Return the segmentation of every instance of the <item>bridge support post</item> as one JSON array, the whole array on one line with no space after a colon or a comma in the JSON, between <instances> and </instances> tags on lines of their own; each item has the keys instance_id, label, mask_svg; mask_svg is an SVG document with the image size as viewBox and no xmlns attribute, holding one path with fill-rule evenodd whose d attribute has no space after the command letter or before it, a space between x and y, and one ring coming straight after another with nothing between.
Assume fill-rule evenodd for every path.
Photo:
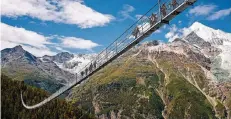
<instances>
[{"instance_id":1,"label":"bridge support post","mask_svg":"<svg viewBox=\"0 0 231 119\"><path fill-rule=\"evenodd\" d=\"M76 72L76 83L77 81L77 77L78 77Z\"/></svg>"},{"instance_id":2,"label":"bridge support post","mask_svg":"<svg viewBox=\"0 0 231 119\"><path fill-rule=\"evenodd\" d=\"M106 47L105 56L106 62L108 59L108 49Z\"/></svg>"},{"instance_id":3,"label":"bridge support post","mask_svg":"<svg viewBox=\"0 0 231 119\"><path fill-rule=\"evenodd\" d=\"M160 20L162 20L161 9L160 0L158 0L159 12Z\"/></svg>"},{"instance_id":4,"label":"bridge support post","mask_svg":"<svg viewBox=\"0 0 231 119\"><path fill-rule=\"evenodd\" d=\"M117 41L115 41L115 45L116 49L115 47L116 51L116 55L118 51L117 46L118 48L117 44L118 45Z\"/></svg>"}]
</instances>

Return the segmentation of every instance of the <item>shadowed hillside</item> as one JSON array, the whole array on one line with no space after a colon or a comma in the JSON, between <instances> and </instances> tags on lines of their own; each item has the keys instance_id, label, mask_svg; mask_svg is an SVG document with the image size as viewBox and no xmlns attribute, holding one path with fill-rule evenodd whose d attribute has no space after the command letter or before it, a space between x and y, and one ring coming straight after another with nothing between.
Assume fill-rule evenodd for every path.
<instances>
[{"instance_id":1,"label":"shadowed hillside","mask_svg":"<svg viewBox=\"0 0 231 119\"><path fill-rule=\"evenodd\" d=\"M9 78L6 76L2 74L1 79L1 100L2 108L1 106L2 114L2 119L79 119L81 116L81 119L89 119L93 117L82 111L77 107L60 99L56 99L52 101L48 104L40 108L32 110L27 110L27 109L23 107L22 102L21 104L20 93L21 89L23 89L23 95L25 100L27 104L33 104L36 102L40 101L49 95L44 91L40 89L24 85L24 84L19 81L13 81Z\"/></svg>"}]
</instances>

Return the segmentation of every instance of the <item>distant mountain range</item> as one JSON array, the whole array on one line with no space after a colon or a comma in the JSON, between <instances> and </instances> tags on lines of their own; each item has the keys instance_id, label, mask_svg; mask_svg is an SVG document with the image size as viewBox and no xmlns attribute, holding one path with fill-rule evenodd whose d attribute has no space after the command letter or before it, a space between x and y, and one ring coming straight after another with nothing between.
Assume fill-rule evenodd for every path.
<instances>
[{"instance_id":1,"label":"distant mountain range","mask_svg":"<svg viewBox=\"0 0 231 119\"><path fill-rule=\"evenodd\" d=\"M48 56L46 55L40 58L43 62L52 62L56 63L57 66L62 69L71 73L76 74L74 73L79 73L79 71L91 61L97 54L76 54L76 55L68 53L69 52L63 52L61 53L56 54L58 55L52 56Z\"/></svg>"},{"instance_id":2,"label":"distant mountain range","mask_svg":"<svg viewBox=\"0 0 231 119\"><path fill-rule=\"evenodd\" d=\"M45 62L39 59L42 59L37 57L26 51L20 46L15 46L17 47L4 49L1 52L1 64L2 72L15 80L24 80L26 84L27 83L34 86L47 90L50 92L54 92L55 91L62 86L73 80L75 80L75 78L74 74L68 72L61 69L52 61L47 61ZM56 58L60 61L62 56L60 56L60 59ZM59 55L58 53L57 58Z\"/></svg>"}]
</instances>

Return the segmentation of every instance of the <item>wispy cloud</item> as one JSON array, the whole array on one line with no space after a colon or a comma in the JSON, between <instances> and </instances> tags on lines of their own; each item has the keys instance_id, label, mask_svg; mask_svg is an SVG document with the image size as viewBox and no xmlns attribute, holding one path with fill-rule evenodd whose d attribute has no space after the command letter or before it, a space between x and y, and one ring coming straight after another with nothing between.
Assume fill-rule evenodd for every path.
<instances>
[{"instance_id":1,"label":"wispy cloud","mask_svg":"<svg viewBox=\"0 0 231 119\"><path fill-rule=\"evenodd\" d=\"M105 14L98 12L91 8L85 5L83 1L81 0L2 0L1 9L1 14L4 16L16 18L20 16L28 16L30 17L39 19L43 21L52 21L60 23L70 24L74 24L80 27L81 28L89 28L99 26L103 26L107 24L113 20L114 18L113 16L109 14Z\"/></svg>"},{"instance_id":2,"label":"wispy cloud","mask_svg":"<svg viewBox=\"0 0 231 119\"><path fill-rule=\"evenodd\" d=\"M126 4L124 6L123 4L123 9L118 13L123 17L120 19L118 19L122 21L128 19L135 20L135 18L134 18L129 14L132 13L135 9L133 6Z\"/></svg>"},{"instance_id":3,"label":"wispy cloud","mask_svg":"<svg viewBox=\"0 0 231 119\"><path fill-rule=\"evenodd\" d=\"M136 15L135 16L138 21L142 16L143 18L141 19L148 19L148 16L145 16L138 14Z\"/></svg>"},{"instance_id":4,"label":"wispy cloud","mask_svg":"<svg viewBox=\"0 0 231 119\"><path fill-rule=\"evenodd\" d=\"M135 19L139 20L143 15L138 14L134 16L137 18Z\"/></svg>"},{"instance_id":5,"label":"wispy cloud","mask_svg":"<svg viewBox=\"0 0 231 119\"><path fill-rule=\"evenodd\" d=\"M169 39L169 42L171 42L175 40L177 38L181 37L181 33L180 35L179 30L175 24L174 24L169 28L169 32L164 36L168 39Z\"/></svg>"},{"instance_id":6,"label":"wispy cloud","mask_svg":"<svg viewBox=\"0 0 231 119\"><path fill-rule=\"evenodd\" d=\"M56 35L46 36L39 34L33 31L27 30L23 28L15 27L8 25L4 23L1 23L1 28L2 28L0 36L1 38L1 50L7 48L9 48L14 47L18 45L22 45L23 48L33 54L37 56L49 55L53 55L57 53L54 51L63 52L68 52L68 49L72 49L91 50L95 47L100 46L100 45L90 40L86 40L82 38L72 37L68 37ZM60 41L61 42L52 42L51 43L52 39L56 39Z\"/></svg>"},{"instance_id":7,"label":"wispy cloud","mask_svg":"<svg viewBox=\"0 0 231 119\"><path fill-rule=\"evenodd\" d=\"M60 44L64 47L69 48L81 49L85 49L90 50L95 47L100 46L99 44L95 43L94 42L90 40L86 40L82 38L70 37L65 37L61 38L62 43Z\"/></svg>"},{"instance_id":8,"label":"wispy cloud","mask_svg":"<svg viewBox=\"0 0 231 119\"><path fill-rule=\"evenodd\" d=\"M227 9L220 10L214 13L206 19L210 20L216 20L222 18L231 14L231 8Z\"/></svg>"},{"instance_id":9,"label":"wispy cloud","mask_svg":"<svg viewBox=\"0 0 231 119\"><path fill-rule=\"evenodd\" d=\"M1 23L1 29L2 27L1 34L1 50L5 48L8 48L13 47L17 45L22 45L24 49L25 49L33 54L37 56L42 56L46 54L49 55L53 55L56 53L52 51L45 45L51 44L53 43L48 42L47 38L44 36L35 32L27 30L23 28L14 27L6 24L5 23Z\"/></svg>"},{"instance_id":10,"label":"wispy cloud","mask_svg":"<svg viewBox=\"0 0 231 119\"><path fill-rule=\"evenodd\" d=\"M206 30L206 26L205 26L202 24L198 22L194 22L193 24L190 25L192 26L180 28L178 27L174 24L169 28L169 32L165 35L165 37L170 40L167 41L171 42L175 40L177 38L183 38L187 36L191 33L198 29L199 28L205 27Z\"/></svg>"},{"instance_id":11,"label":"wispy cloud","mask_svg":"<svg viewBox=\"0 0 231 119\"><path fill-rule=\"evenodd\" d=\"M60 47L55 47L56 50L63 52L69 52L69 51L64 49Z\"/></svg>"},{"instance_id":12,"label":"wispy cloud","mask_svg":"<svg viewBox=\"0 0 231 119\"><path fill-rule=\"evenodd\" d=\"M192 15L198 16L207 15L214 11L217 6L215 5L199 5L197 6L192 9L190 9L189 14L194 14Z\"/></svg>"},{"instance_id":13,"label":"wispy cloud","mask_svg":"<svg viewBox=\"0 0 231 119\"><path fill-rule=\"evenodd\" d=\"M154 32L155 33L159 33L163 32L159 29Z\"/></svg>"},{"instance_id":14,"label":"wispy cloud","mask_svg":"<svg viewBox=\"0 0 231 119\"><path fill-rule=\"evenodd\" d=\"M188 15L189 17L189 14L196 16L203 16L208 17L205 19L210 20L217 20L221 18L225 18L223 17L227 16L231 14L231 8L219 10L217 12L216 8L219 6L213 5L209 4L211 5L199 5L195 7L192 10L191 8Z\"/></svg>"}]
</instances>

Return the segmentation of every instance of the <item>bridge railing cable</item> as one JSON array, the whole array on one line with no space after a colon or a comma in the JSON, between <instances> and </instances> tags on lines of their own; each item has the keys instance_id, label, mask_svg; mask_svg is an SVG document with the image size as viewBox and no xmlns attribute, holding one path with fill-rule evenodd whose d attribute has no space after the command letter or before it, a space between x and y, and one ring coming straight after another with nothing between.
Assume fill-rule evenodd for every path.
<instances>
[{"instance_id":1,"label":"bridge railing cable","mask_svg":"<svg viewBox=\"0 0 231 119\"><path fill-rule=\"evenodd\" d=\"M157 3L151 8L141 17L127 29L113 42L107 47L102 51L90 62L77 73L77 75L79 75L77 79L82 79L102 65L125 48L131 43L136 40L137 36L134 36L133 31L137 28L139 29L139 33L136 34L139 36L143 35L146 31L148 31L151 26L150 20L150 16L153 14L157 15L156 16L156 20L155 24L159 23L162 19L160 18L163 18L177 7L182 3L186 1L184 0L175 0L176 1L175 7L173 4L173 0L160 0L160 5ZM161 5L165 5L166 8L165 13L164 17L161 8L158 7L164 7ZM95 67L91 67L92 64L93 66L95 62L96 63ZM84 72L83 75L80 76L81 72ZM65 90L65 88L62 88L62 90ZM76 81L77 82L79 80L76 80Z\"/></svg>"},{"instance_id":2,"label":"bridge railing cable","mask_svg":"<svg viewBox=\"0 0 231 119\"><path fill-rule=\"evenodd\" d=\"M76 78L75 82L72 82L66 86L63 87L46 99L38 104L37 104L33 106L26 106L22 99L23 106L29 109L33 109L39 107L44 104L48 102L66 91L71 88L85 81L90 76L95 72L102 68L102 67L107 65L110 62L128 50L153 32L160 28L163 24L167 23L174 17L182 11L189 5L192 3L196 2L196 0L158 0L158 3L157 3L151 8L140 18L127 29L113 42L101 52L91 61L76 74ZM21 98L22 98L22 94L21 93Z\"/></svg>"},{"instance_id":3,"label":"bridge railing cable","mask_svg":"<svg viewBox=\"0 0 231 119\"><path fill-rule=\"evenodd\" d=\"M144 21L148 22L149 21L148 16L155 11L155 13L158 13L158 3L157 3L151 8L141 17L127 29L113 42L106 48L96 56L93 60L80 70L80 72L76 74L81 74L81 72L85 72L85 76L87 75L86 68L89 68L91 64L93 64L95 61L98 65L97 67L101 66L101 65L109 59L114 56L129 44L136 39L132 34L133 30L138 26L140 25L142 27L143 27L142 25L144 22ZM142 32L145 32L142 30L141 28ZM96 69L95 67L93 70ZM141 35L140 33L139 35Z\"/></svg>"},{"instance_id":4,"label":"bridge railing cable","mask_svg":"<svg viewBox=\"0 0 231 119\"><path fill-rule=\"evenodd\" d=\"M160 18L163 18L181 4L187 0L160 0L160 5L157 3L151 8L141 17L127 29L113 42L96 56L95 59L94 59L90 62L77 73L79 79L86 77L87 75L101 66L111 58L116 55L136 39L137 37L138 36L143 35L153 24L150 23L150 15L151 17L153 13L154 14L156 15L156 21L155 23L161 22L162 19ZM133 33L136 28L140 29L138 34L137 32L137 36L134 36L134 33ZM162 8L164 4L166 8L164 15ZM95 63L96 63L96 67L90 67ZM84 74L82 75L80 77L80 74Z\"/></svg>"}]
</instances>

